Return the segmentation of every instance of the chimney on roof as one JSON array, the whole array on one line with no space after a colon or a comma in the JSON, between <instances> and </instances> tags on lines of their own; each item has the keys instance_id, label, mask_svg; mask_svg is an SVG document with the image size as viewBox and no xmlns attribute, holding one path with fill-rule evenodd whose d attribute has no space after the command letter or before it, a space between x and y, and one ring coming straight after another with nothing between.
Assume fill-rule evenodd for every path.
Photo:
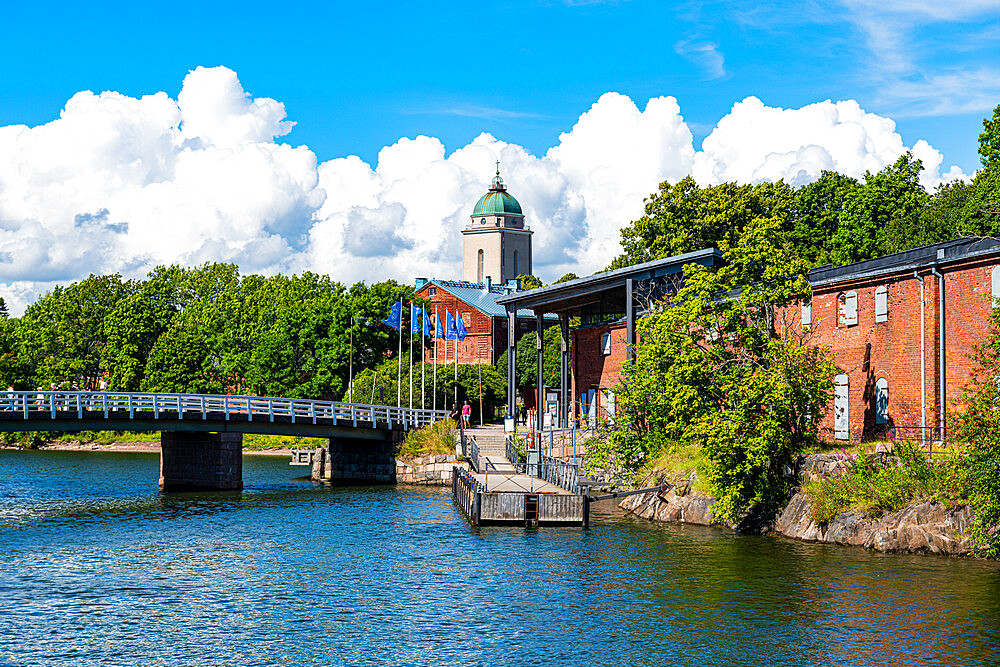
<instances>
[{"instance_id":1,"label":"chimney on roof","mask_svg":"<svg viewBox=\"0 0 1000 667\"><path fill-rule=\"evenodd\" d=\"M484 288L484 292L488 294L491 292L492 286L491 276L485 276Z\"/></svg>"}]
</instances>

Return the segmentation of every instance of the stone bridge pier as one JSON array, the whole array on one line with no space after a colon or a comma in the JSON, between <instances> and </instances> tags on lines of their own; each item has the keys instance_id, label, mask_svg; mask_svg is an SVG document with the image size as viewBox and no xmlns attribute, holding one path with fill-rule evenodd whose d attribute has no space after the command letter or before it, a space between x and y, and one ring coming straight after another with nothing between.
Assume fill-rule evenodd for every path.
<instances>
[{"instance_id":1,"label":"stone bridge pier","mask_svg":"<svg viewBox=\"0 0 1000 667\"><path fill-rule=\"evenodd\" d=\"M242 472L242 434L231 432L212 433L208 432L166 432L161 433L161 453L159 487L162 491L237 490L243 489Z\"/></svg>"},{"instance_id":2,"label":"stone bridge pier","mask_svg":"<svg viewBox=\"0 0 1000 667\"><path fill-rule=\"evenodd\" d=\"M396 480L396 469L395 454L405 434L400 430L383 431L384 437L379 439L337 437L328 439L326 447L315 452L312 475L314 480L335 485L370 484L394 484Z\"/></svg>"}]
</instances>

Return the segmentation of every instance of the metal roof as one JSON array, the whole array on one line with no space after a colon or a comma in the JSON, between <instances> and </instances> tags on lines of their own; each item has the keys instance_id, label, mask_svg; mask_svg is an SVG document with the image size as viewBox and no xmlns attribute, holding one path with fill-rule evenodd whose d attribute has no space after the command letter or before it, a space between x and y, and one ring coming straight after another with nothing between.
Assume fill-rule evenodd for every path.
<instances>
[{"instance_id":1,"label":"metal roof","mask_svg":"<svg viewBox=\"0 0 1000 667\"><path fill-rule=\"evenodd\" d=\"M714 248L705 249L664 258L540 288L500 296L495 301L502 306L512 305L528 308L542 307L565 308L575 307L584 300L596 298L597 295L615 293L615 298L618 298L617 292L624 289L626 279L641 280L649 280L682 273L684 265L701 264L707 266L718 266L724 262L721 251Z\"/></svg>"},{"instance_id":2,"label":"metal roof","mask_svg":"<svg viewBox=\"0 0 1000 667\"><path fill-rule=\"evenodd\" d=\"M825 265L811 270L808 277L810 284L814 286L821 286L853 280L875 277L888 274L906 272L935 265L946 265L950 263L1000 253L1000 240L981 237L968 237L924 246L877 258L840 266Z\"/></svg>"},{"instance_id":3,"label":"metal roof","mask_svg":"<svg viewBox=\"0 0 1000 667\"><path fill-rule=\"evenodd\" d=\"M479 199L473 211L473 216L503 214L522 215L522 210L518 201L512 195L502 190L492 189Z\"/></svg>"},{"instance_id":4,"label":"metal roof","mask_svg":"<svg viewBox=\"0 0 1000 667\"><path fill-rule=\"evenodd\" d=\"M500 285L492 286L487 293L485 284L462 281L453 281L432 279L418 288L418 291L432 284L446 291L470 306L492 317L507 317L507 310L496 302L498 298L511 293L510 289ZM520 309L516 312L518 317L529 318L535 318L534 311L527 309ZM547 316L547 320L554 317Z\"/></svg>"}]
</instances>

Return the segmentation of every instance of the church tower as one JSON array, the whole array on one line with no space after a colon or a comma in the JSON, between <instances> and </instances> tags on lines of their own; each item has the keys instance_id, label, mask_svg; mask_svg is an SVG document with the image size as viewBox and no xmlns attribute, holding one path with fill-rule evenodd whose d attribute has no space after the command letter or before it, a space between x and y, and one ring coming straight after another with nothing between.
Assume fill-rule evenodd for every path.
<instances>
[{"instance_id":1,"label":"church tower","mask_svg":"<svg viewBox=\"0 0 1000 667\"><path fill-rule=\"evenodd\" d=\"M498 160L496 173L489 191L479 199L471 216L471 223L463 231L463 281L482 284L488 279L494 284L507 282L519 276L532 273L531 240L532 231L524 226L524 216L517 200L508 193L500 174Z\"/></svg>"}]
</instances>

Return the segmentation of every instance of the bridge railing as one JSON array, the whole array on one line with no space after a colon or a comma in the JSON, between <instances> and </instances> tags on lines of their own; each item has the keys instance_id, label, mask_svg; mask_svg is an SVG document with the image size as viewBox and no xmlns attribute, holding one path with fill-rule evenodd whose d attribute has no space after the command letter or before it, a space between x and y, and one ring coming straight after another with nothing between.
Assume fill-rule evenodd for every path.
<instances>
[{"instance_id":1,"label":"bridge railing","mask_svg":"<svg viewBox=\"0 0 1000 667\"><path fill-rule=\"evenodd\" d=\"M409 428L424 426L448 416L446 411L316 400L233 395L150 393L41 391L37 392L0 392L0 417L22 417L26 419L65 419L68 413L75 413L78 418L93 418L96 412L104 418L120 418L126 411L131 419L137 414L152 415L154 419L216 419L250 421L276 421L311 424L350 421L355 427L360 422L370 423L373 428L378 423Z\"/></svg>"}]
</instances>

